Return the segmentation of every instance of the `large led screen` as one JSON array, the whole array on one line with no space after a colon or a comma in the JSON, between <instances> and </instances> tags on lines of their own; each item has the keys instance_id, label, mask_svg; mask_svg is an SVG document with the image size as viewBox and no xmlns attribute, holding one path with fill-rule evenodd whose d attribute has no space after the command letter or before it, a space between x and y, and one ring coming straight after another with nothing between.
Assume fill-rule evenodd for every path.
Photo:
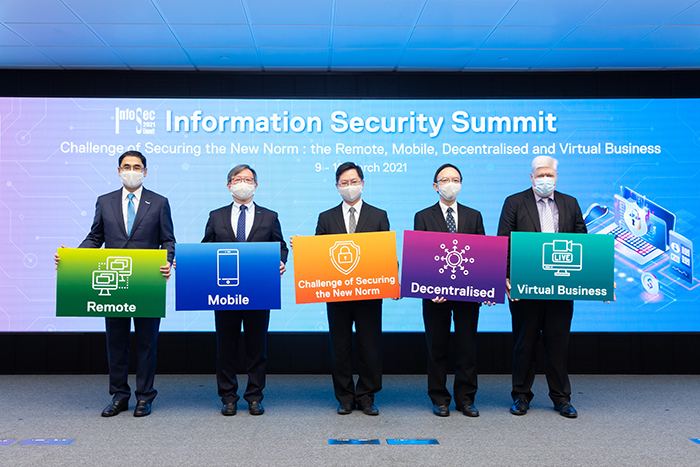
<instances>
[{"instance_id":1,"label":"large led screen","mask_svg":"<svg viewBox=\"0 0 700 467\"><path fill-rule=\"evenodd\" d=\"M98 318L55 318L56 273L52 258L58 246L76 247L90 230L97 196L121 188L116 161L123 151L136 148L148 158L148 172L144 185L170 199L177 242L201 242L209 212L233 201L225 183L228 170L243 162L257 169L259 186L254 201L279 213L284 236L313 235L319 213L341 203L333 172L341 162L353 161L365 167L364 201L386 210L401 252L402 231L412 229L414 213L439 201L432 185L434 170L447 161L461 168L464 181L458 201L482 212L487 235L495 235L504 198L530 187L530 162L536 155L547 154L559 159L557 190L577 197L591 234L615 235L617 302L576 302L572 330L585 332L700 331L699 282L693 276L693 244L700 235L700 101L691 99L541 100L263 100L3 98L0 102L0 331L103 331L105 321ZM325 305L295 305L291 256L288 271L282 279L282 309L271 312L271 331L327 331ZM160 327L165 331L208 331L214 328L213 312L174 311L176 273L168 285L167 314ZM419 331L423 329L420 299L384 300L383 327L385 331ZM506 304L481 308L479 331L511 331L510 315Z\"/></svg>"}]
</instances>

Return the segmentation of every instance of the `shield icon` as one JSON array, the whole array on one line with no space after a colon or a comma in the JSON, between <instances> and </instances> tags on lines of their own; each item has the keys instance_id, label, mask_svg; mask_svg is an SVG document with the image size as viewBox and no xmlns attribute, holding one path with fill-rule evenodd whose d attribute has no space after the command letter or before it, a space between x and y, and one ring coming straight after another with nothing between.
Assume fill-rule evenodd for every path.
<instances>
[{"instance_id":1,"label":"shield icon","mask_svg":"<svg viewBox=\"0 0 700 467\"><path fill-rule=\"evenodd\" d=\"M336 241L334 245L329 250L331 262L338 271L346 275L353 271L359 262L360 258L360 247L352 241Z\"/></svg>"}]
</instances>

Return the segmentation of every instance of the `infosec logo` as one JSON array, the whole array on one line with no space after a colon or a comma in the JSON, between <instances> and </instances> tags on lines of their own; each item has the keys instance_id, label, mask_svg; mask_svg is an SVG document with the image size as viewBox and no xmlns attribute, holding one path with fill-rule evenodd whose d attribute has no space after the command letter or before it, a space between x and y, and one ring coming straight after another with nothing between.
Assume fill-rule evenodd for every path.
<instances>
[{"instance_id":1,"label":"infosec logo","mask_svg":"<svg viewBox=\"0 0 700 467\"><path fill-rule=\"evenodd\" d=\"M459 242L457 239L454 239L452 249L449 249L449 245L441 244L440 247L444 252L444 256L436 255L434 258L436 262L443 262L439 270L440 275L450 270L452 280L456 279L457 269L459 269L464 275L468 275L469 271L464 266L475 261L473 257L469 258L468 253L470 246L466 245L460 250L457 246Z\"/></svg>"},{"instance_id":2,"label":"infosec logo","mask_svg":"<svg viewBox=\"0 0 700 467\"><path fill-rule=\"evenodd\" d=\"M120 134L121 122L135 122L135 130L137 134L155 134L156 130L155 119L155 110L146 110L139 107L136 109L122 109L116 106L114 119L115 121L115 134Z\"/></svg>"}]
</instances>

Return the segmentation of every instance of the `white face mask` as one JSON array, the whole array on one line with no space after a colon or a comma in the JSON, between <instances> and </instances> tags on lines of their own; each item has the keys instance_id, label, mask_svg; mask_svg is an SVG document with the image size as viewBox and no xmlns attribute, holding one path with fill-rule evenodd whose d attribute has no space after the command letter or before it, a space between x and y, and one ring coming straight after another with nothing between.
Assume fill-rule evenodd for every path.
<instances>
[{"instance_id":1,"label":"white face mask","mask_svg":"<svg viewBox=\"0 0 700 467\"><path fill-rule=\"evenodd\" d=\"M455 200L461 189L461 184L450 182L444 185L438 185L439 194L447 201L451 201Z\"/></svg>"},{"instance_id":2,"label":"white face mask","mask_svg":"<svg viewBox=\"0 0 700 467\"><path fill-rule=\"evenodd\" d=\"M540 196L545 197L552 193L555 187L555 177L540 177L535 179L535 190Z\"/></svg>"},{"instance_id":3,"label":"white face mask","mask_svg":"<svg viewBox=\"0 0 700 467\"><path fill-rule=\"evenodd\" d=\"M359 198L361 194L363 189L363 184L358 184L360 185L343 187L338 187L338 192L347 203L353 202Z\"/></svg>"},{"instance_id":4,"label":"white face mask","mask_svg":"<svg viewBox=\"0 0 700 467\"><path fill-rule=\"evenodd\" d=\"M245 200L251 197L254 193L256 188L254 184L250 184L243 182L238 183L230 185L230 190L234 197L241 200Z\"/></svg>"},{"instance_id":5,"label":"white face mask","mask_svg":"<svg viewBox=\"0 0 700 467\"><path fill-rule=\"evenodd\" d=\"M140 186L143 182L144 178L144 171L132 171L120 170L120 178L123 184L128 188L136 188Z\"/></svg>"}]
</instances>

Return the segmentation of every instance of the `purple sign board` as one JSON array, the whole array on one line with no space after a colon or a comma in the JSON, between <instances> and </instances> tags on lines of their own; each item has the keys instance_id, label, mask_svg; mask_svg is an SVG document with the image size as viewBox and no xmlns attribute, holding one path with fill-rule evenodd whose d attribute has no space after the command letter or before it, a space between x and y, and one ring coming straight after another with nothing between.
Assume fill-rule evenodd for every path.
<instances>
[{"instance_id":1,"label":"purple sign board","mask_svg":"<svg viewBox=\"0 0 700 467\"><path fill-rule=\"evenodd\" d=\"M439 297L457 301L505 303L506 264L508 243L507 237L416 231L404 231L401 291L401 296L431 299Z\"/></svg>"}]
</instances>

